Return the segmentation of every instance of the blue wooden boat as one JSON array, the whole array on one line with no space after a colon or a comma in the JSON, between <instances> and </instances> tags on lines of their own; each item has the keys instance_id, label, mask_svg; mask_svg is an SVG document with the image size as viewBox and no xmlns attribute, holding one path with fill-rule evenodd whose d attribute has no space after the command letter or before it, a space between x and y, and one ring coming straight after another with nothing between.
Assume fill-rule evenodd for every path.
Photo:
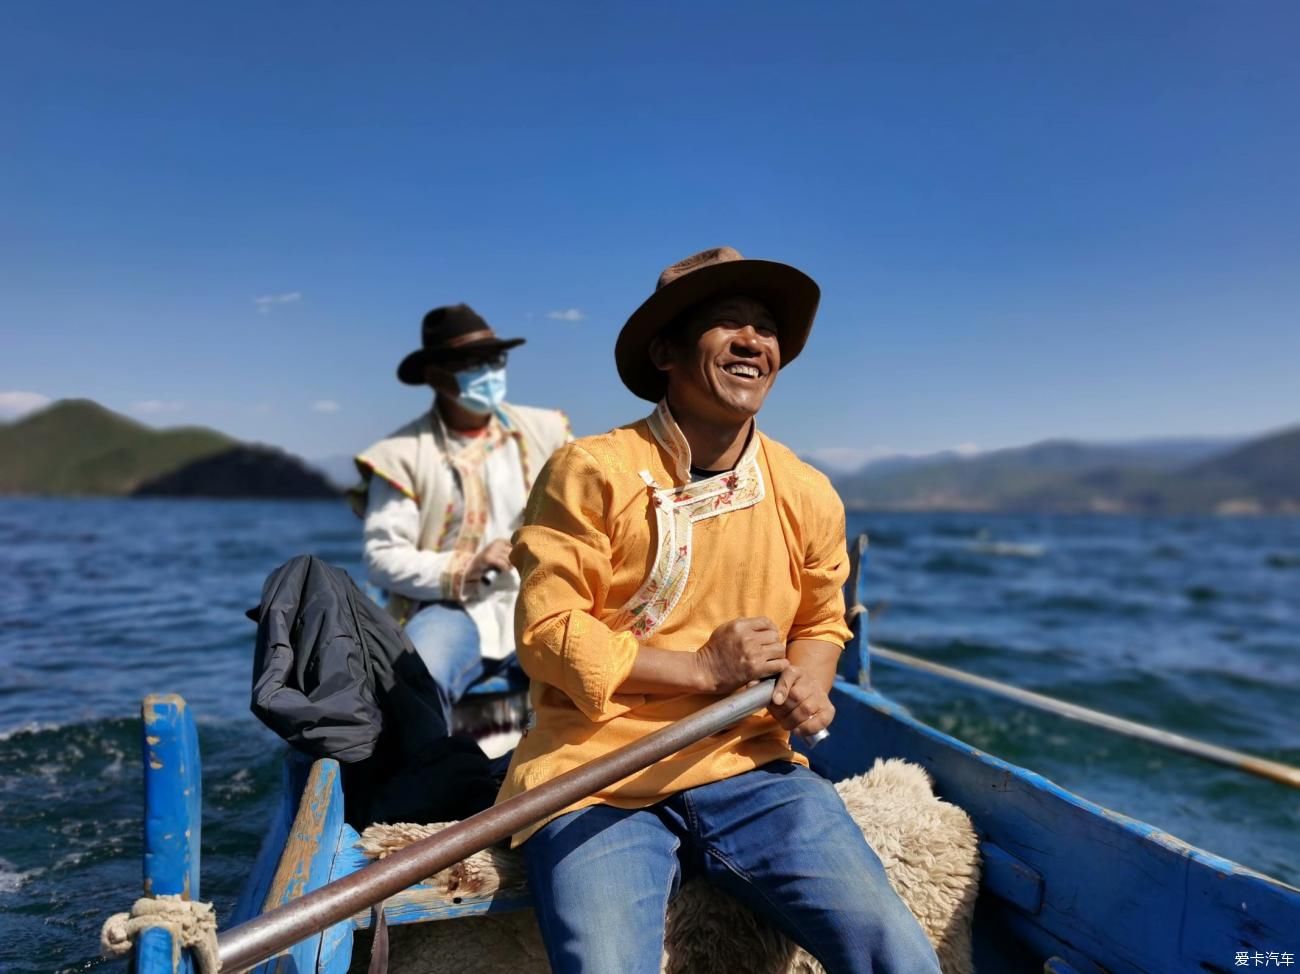
<instances>
[{"instance_id":1,"label":"blue wooden boat","mask_svg":"<svg viewBox=\"0 0 1300 974\"><path fill-rule=\"evenodd\" d=\"M974 926L975 964L983 974L1049 971L1058 974L1227 972L1245 966L1279 966L1300 954L1300 891L1070 793L1034 773L983 753L918 721L869 685L869 643L855 573L847 587L853 640L843 656L834 692L836 733L809 755L814 768L833 781L864 772L879 758L900 757L928 770L938 795L968 812L981 837L982 875ZM237 908L221 925L228 928L366 866L353 831L344 821L339 769L335 761L292 758L285 763L283 794ZM144 702L146 894L176 894L199 899L199 753L194 721L180 698L159 695ZM389 925L460 921L476 915L529 908L526 893L445 901L419 883L386 903ZM325 929L257 969L338 974L349 969L355 934L371 922L367 913ZM146 931L137 946L135 969L146 974L173 970L170 934L158 928ZM864 539L857 547L859 567L865 555Z\"/></svg>"}]
</instances>

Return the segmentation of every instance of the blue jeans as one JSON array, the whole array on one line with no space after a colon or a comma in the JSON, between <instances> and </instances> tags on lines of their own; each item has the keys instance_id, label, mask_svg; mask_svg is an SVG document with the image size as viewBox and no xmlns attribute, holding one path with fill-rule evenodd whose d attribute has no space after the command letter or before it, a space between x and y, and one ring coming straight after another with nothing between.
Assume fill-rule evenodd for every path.
<instances>
[{"instance_id":1,"label":"blue jeans","mask_svg":"<svg viewBox=\"0 0 1300 974\"><path fill-rule=\"evenodd\" d=\"M471 618L460 606L448 603L431 603L418 611L406 624L405 631L439 689L445 726L451 728L451 708L476 682L518 667L517 658L513 655L501 660L485 659L481 656L478 630Z\"/></svg>"},{"instance_id":2,"label":"blue jeans","mask_svg":"<svg viewBox=\"0 0 1300 974\"><path fill-rule=\"evenodd\" d=\"M938 959L923 930L889 884L885 871L829 782L804 767L786 762L775 762L736 777L682 791L650 807L630 811L600 804L561 816L537 832L523 846L540 929L554 974L658 974L663 945L666 908L684 878L699 875L728 893L811 953L832 974L939 974Z\"/></svg>"}]
</instances>

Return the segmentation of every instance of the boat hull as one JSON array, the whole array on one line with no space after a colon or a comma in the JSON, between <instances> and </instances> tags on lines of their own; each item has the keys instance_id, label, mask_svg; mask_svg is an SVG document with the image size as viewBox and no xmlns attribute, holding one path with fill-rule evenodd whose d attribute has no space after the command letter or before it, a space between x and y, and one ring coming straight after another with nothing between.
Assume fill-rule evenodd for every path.
<instances>
[{"instance_id":1,"label":"boat hull","mask_svg":"<svg viewBox=\"0 0 1300 974\"><path fill-rule=\"evenodd\" d=\"M1300 891L1074 795L1041 776L996 758L922 723L869 686L869 645L855 572L846 587L853 640L844 653L833 694L837 714L831 736L808 755L814 768L833 781L867 772L877 759L902 758L927 770L939 797L967 811L980 836L982 867L974 930L976 968L988 974L1049 971L1059 974L1175 974L1231 971L1247 956L1300 952ZM243 895L227 928L365 867L355 833L343 820L343 798L337 762L290 755L285 765L283 794ZM168 697L145 701L147 818L165 820L166 828L146 829L146 882L161 892L197 891L198 753L191 715L180 700ZM444 933L455 940L457 924L485 914L507 914L530 908L527 891L447 899L444 893L419 883L387 902L386 915L399 951L403 927L451 920ZM335 924L259 968L339 973L347 970L371 920L369 913ZM138 972L170 970L170 947L151 935L135 957ZM440 962L460 974L454 952L426 951L432 973ZM865 558L865 539L858 540L853 561L860 568Z\"/></svg>"}]
</instances>

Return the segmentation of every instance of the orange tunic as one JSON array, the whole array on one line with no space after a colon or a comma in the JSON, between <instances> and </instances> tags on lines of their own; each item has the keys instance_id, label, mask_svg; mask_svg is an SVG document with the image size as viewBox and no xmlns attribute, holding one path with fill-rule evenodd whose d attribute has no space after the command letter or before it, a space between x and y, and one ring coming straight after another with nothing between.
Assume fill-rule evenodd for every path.
<instances>
[{"instance_id":1,"label":"orange tunic","mask_svg":"<svg viewBox=\"0 0 1300 974\"><path fill-rule=\"evenodd\" d=\"M848 573L843 506L826 477L756 430L734 471L691 484L689 446L663 403L648 419L562 447L541 471L515 538L512 559L522 578L516 613L517 653L531 684L535 723L517 747L498 801L502 801L687 716L718 698L703 694L631 694L614 692L631 671L638 645L695 653L719 625L740 617L768 616L790 640L814 639L842 646L851 634L845 624L842 586ZM604 803L626 808L644 807L680 790L727 778L776 760L805 761L790 748L789 734L765 713L750 718L563 810ZM513 836L517 846L544 822Z\"/></svg>"}]
</instances>

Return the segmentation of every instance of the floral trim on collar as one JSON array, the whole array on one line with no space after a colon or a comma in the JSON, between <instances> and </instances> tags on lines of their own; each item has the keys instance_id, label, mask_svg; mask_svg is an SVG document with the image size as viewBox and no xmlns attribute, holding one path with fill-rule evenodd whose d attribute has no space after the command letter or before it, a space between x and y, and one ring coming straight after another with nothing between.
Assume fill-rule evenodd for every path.
<instances>
[{"instance_id":1,"label":"floral trim on collar","mask_svg":"<svg viewBox=\"0 0 1300 974\"><path fill-rule=\"evenodd\" d=\"M674 474L686 482L681 486L661 487L647 471L641 471L654 511L657 534L655 558L646 579L614 619L612 628L629 631L639 638L647 637L663 625L684 593L690 572L692 551L692 527L695 522L755 506L765 498L765 485L758 460L760 441L755 429L745 450L734 469L703 480L690 482L690 448L670 413L666 401L661 401L647 421L656 439L668 453L675 467Z\"/></svg>"}]
</instances>

